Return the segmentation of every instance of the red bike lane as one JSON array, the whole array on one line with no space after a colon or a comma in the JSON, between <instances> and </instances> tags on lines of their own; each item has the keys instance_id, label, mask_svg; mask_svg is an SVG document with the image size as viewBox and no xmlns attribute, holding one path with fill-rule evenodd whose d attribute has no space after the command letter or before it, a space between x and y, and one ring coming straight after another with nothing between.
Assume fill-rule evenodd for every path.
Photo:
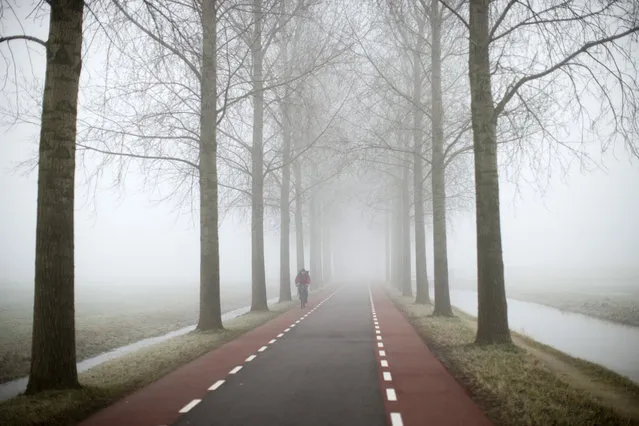
<instances>
[{"instance_id":1,"label":"red bike lane","mask_svg":"<svg viewBox=\"0 0 639 426\"><path fill-rule=\"evenodd\" d=\"M461 386L427 347L421 338L381 287L371 287L371 293L373 324L377 338L375 349L378 359L380 384L382 388L389 426L421 426L426 425L449 426L491 426L490 422L478 406Z\"/></svg>"},{"instance_id":2,"label":"red bike lane","mask_svg":"<svg viewBox=\"0 0 639 426\"><path fill-rule=\"evenodd\" d=\"M280 315L266 323L211 351L189 363L184 365L149 385L127 396L110 406L94 414L79 424L83 426L151 426L168 425L176 421L184 409L197 403L207 392L218 386L220 381L263 352L272 344L277 344L277 339L292 329L324 300L333 293L329 288L315 293L309 302L306 309L300 310L298 306Z\"/></svg>"}]
</instances>

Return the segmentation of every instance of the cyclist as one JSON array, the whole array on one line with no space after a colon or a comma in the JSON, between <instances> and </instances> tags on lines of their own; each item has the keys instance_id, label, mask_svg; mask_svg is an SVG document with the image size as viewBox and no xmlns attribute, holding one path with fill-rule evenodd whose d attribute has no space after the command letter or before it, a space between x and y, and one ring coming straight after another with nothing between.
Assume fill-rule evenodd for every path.
<instances>
[{"instance_id":1,"label":"cyclist","mask_svg":"<svg viewBox=\"0 0 639 426\"><path fill-rule=\"evenodd\" d=\"M301 308L304 308L306 306L308 298L308 288L311 283L311 279L308 271L302 268L298 273L295 279L295 283L297 288L300 299L301 304Z\"/></svg>"}]
</instances>

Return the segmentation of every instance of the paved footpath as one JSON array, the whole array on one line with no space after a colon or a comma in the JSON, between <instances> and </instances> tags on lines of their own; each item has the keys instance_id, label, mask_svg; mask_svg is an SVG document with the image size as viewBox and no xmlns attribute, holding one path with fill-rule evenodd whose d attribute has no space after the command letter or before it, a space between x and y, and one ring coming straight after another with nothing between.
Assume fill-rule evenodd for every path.
<instances>
[{"instance_id":1,"label":"paved footpath","mask_svg":"<svg viewBox=\"0 0 639 426\"><path fill-rule=\"evenodd\" d=\"M305 310L296 308L180 368L154 383L99 412L80 425L85 426L117 426L202 425L210 426L317 425L381 426L422 425L446 425L490 426L488 420L461 387L443 367L381 289L362 286L343 286L335 292L316 295Z\"/></svg>"}]
</instances>

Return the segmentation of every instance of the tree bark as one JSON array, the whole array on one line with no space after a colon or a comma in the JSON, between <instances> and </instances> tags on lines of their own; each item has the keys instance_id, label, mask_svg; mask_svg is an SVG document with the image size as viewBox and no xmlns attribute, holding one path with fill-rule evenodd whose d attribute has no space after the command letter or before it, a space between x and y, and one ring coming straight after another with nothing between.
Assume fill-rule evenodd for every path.
<instances>
[{"instance_id":1,"label":"tree bark","mask_svg":"<svg viewBox=\"0 0 639 426\"><path fill-rule=\"evenodd\" d=\"M47 45L47 58L39 149L34 304L31 365L26 394L33 394L45 390L75 388L79 387L76 364L74 286L74 194L76 125L79 82L82 65L81 56L84 2L80 0L59 0L51 3L49 34Z\"/></svg>"},{"instance_id":2,"label":"tree bark","mask_svg":"<svg viewBox=\"0 0 639 426\"><path fill-rule=\"evenodd\" d=\"M410 193L409 189L410 181L410 173L408 163L404 167L402 183L402 198L401 221L401 230L402 234L401 238L402 250L401 259L402 263L401 276L401 282L402 294L407 297L412 297L413 293L412 288L411 253L411 242L410 233L411 229L410 222Z\"/></svg>"},{"instance_id":3,"label":"tree bark","mask_svg":"<svg viewBox=\"0 0 639 426\"><path fill-rule=\"evenodd\" d=\"M446 211L445 169L444 164L443 106L441 80L441 19L439 9L439 0L433 0L431 11L431 57L432 123L432 170L431 174L433 203L434 281L435 303L433 315L438 316L453 316L449 291L447 248Z\"/></svg>"},{"instance_id":4,"label":"tree bark","mask_svg":"<svg viewBox=\"0 0 639 426\"><path fill-rule=\"evenodd\" d=\"M291 129L289 97L291 95L286 87L284 98L281 103L282 119L282 180L280 198L280 290L279 302L292 301L291 286L290 253L290 197L291 175ZM288 51L288 45L285 41L282 47L282 60L283 68L287 77L290 77ZM282 14L281 19L283 25L286 15L285 2L281 2Z\"/></svg>"},{"instance_id":5,"label":"tree bark","mask_svg":"<svg viewBox=\"0 0 639 426\"><path fill-rule=\"evenodd\" d=\"M393 198L393 207L392 216L393 220L392 227L392 244L391 263L392 269L391 273L393 285L399 290L402 290L402 279L403 261L402 252L403 254L402 233L403 228L402 219L402 210L403 202L401 180L399 180L393 187L396 195Z\"/></svg>"},{"instance_id":6,"label":"tree bark","mask_svg":"<svg viewBox=\"0 0 639 426\"><path fill-rule=\"evenodd\" d=\"M268 311L265 276L264 237L264 185L263 162L263 113L264 105L263 82L262 18L263 20L262 0L254 0L253 4L254 26L254 38L251 48L253 67L253 105L254 109L253 120L252 163L252 275L252 296L251 311Z\"/></svg>"},{"instance_id":7,"label":"tree bark","mask_svg":"<svg viewBox=\"0 0 639 426\"><path fill-rule=\"evenodd\" d=\"M424 20L420 19L418 25L418 40L416 48L413 54L413 113L414 117L413 140L413 156L414 168L413 172L414 184L414 197L415 257L416 279L416 298L415 303L423 304L430 303L429 288L427 273L424 210L423 192L424 188L423 181L423 161L422 157L423 147L423 112L421 107L422 89L422 70L420 58L424 43L423 34Z\"/></svg>"},{"instance_id":8,"label":"tree bark","mask_svg":"<svg viewBox=\"0 0 639 426\"><path fill-rule=\"evenodd\" d=\"M292 300L291 289L290 256L290 189L291 173L290 168L291 148L290 123L288 99L284 98L282 106L283 124L283 159L282 180L280 200L280 216L281 220L280 229L280 302L288 301ZM287 61L285 55L285 63Z\"/></svg>"},{"instance_id":9,"label":"tree bark","mask_svg":"<svg viewBox=\"0 0 639 426\"><path fill-rule=\"evenodd\" d=\"M471 91L471 103L475 173L478 282L478 324L476 343L481 344L512 343L508 322L500 225L499 191L496 132L497 122L492 94L489 55L489 0L471 0L469 6L469 24L470 28L469 47L469 76Z\"/></svg>"},{"instance_id":10,"label":"tree bark","mask_svg":"<svg viewBox=\"0 0 639 426\"><path fill-rule=\"evenodd\" d=\"M317 288L321 287L323 282L322 273L321 231L321 226L320 203L318 197L318 192L317 188L313 188L311 195L310 210L310 219L309 223L310 233L310 269L313 279L313 285Z\"/></svg>"},{"instance_id":11,"label":"tree bark","mask_svg":"<svg viewBox=\"0 0 639 426\"><path fill-rule=\"evenodd\" d=\"M323 274L322 278L324 283L330 283L332 279L332 262L331 239L331 231L329 211L324 211L322 226L322 266Z\"/></svg>"},{"instance_id":12,"label":"tree bark","mask_svg":"<svg viewBox=\"0 0 639 426\"><path fill-rule=\"evenodd\" d=\"M202 55L201 90L200 134L199 171L200 203L200 310L197 329L203 330L222 329L220 290L219 242L218 221L218 198L217 157L216 127L217 119L216 102L217 98L216 75L216 51L217 12L214 0L206 0L202 4L203 50Z\"/></svg>"},{"instance_id":13,"label":"tree bark","mask_svg":"<svg viewBox=\"0 0 639 426\"><path fill-rule=\"evenodd\" d=\"M384 259L385 263L384 267L385 273L385 284L390 284L392 280L392 247L391 243L392 227L392 201L388 203L388 209L384 217L385 222L384 231L384 235L385 253Z\"/></svg>"},{"instance_id":14,"label":"tree bark","mask_svg":"<svg viewBox=\"0 0 639 426\"><path fill-rule=\"evenodd\" d=\"M297 271L298 271L305 267L304 245L303 208L303 201L302 196L303 186L300 159L298 158L293 165L293 170L295 182L295 217L296 239L296 259Z\"/></svg>"}]
</instances>

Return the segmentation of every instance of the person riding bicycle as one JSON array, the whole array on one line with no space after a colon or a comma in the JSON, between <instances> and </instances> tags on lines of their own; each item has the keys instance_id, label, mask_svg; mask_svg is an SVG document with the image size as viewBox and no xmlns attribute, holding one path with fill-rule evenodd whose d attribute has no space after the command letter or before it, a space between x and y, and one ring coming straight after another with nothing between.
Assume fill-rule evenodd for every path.
<instances>
[{"instance_id":1,"label":"person riding bicycle","mask_svg":"<svg viewBox=\"0 0 639 426\"><path fill-rule=\"evenodd\" d=\"M308 288L311 283L311 279L308 271L302 268L298 273L295 279L295 283L297 288L301 303L301 308L305 307L308 297Z\"/></svg>"}]
</instances>

